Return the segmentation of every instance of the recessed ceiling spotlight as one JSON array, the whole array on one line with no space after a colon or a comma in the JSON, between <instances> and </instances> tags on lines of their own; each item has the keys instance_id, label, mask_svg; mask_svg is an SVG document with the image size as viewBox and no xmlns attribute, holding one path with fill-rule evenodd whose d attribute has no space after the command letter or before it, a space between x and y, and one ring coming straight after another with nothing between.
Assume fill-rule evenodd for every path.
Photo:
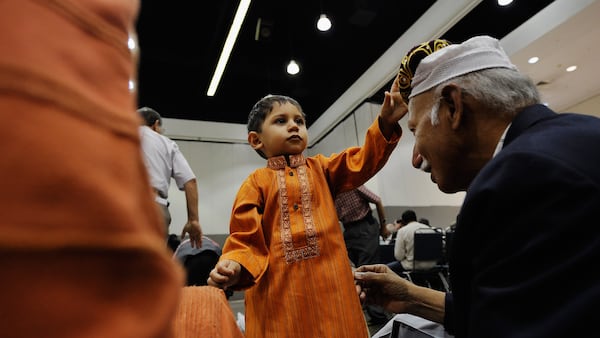
<instances>
[{"instance_id":1,"label":"recessed ceiling spotlight","mask_svg":"<svg viewBox=\"0 0 600 338\"><path fill-rule=\"evenodd\" d=\"M512 0L498 0L498 5L502 6L506 6L512 3L514 1Z\"/></svg>"},{"instance_id":2,"label":"recessed ceiling spotlight","mask_svg":"<svg viewBox=\"0 0 600 338\"><path fill-rule=\"evenodd\" d=\"M331 27L332 25L330 20L325 14L321 14L317 22L317 26L318 30L323 31L328 31Z\"/></svg>"},{"instance_id":3,"label":"recessed ceiling spotlight","mask_svg":"<svg viewBox=\"0 0 600 338\"><path fill-rule=\"evenodd\" d=\"M291 60L287 66L287 73L291 75L295 75L299 73L300 69L299 65L298 64L295 60Z\"/></svg>"},{"instance_id":4,"label":"recessed ceiling spotlight","mask_svg":"<svg viewBox=\"0 0 600 338\"><path fill-rule=\"evenodd\" d=\"M568 72L572 72L576 70L577 68L577 66L575 65L573 65L566 68L567 73Z\"/></svg>"},{"instance_id":5,"label":"recessed ceiling spotlight","mask_svg":"<svg viewBox=\"0 0 600 338\"><path fill-rule=\"evenodd\" d=\"M539 57L535 56L528 59L528 61L529 64L534 64L538 62L539 61Z\"/></svg>"}]
</instances>

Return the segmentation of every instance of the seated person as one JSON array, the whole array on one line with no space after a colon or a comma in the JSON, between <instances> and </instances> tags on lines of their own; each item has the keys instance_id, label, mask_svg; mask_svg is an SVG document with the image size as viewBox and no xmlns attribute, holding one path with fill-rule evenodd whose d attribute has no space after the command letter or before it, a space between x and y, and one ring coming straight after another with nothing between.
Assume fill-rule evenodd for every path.
<instances>
[{"instance_id":1,"label":"seated person","mask_svg":"<svg viewBox=\"0 0 600 338\"><path fill-rule=\"evenodd\" d=\"M178 246L181 244L181 240L180 240L178 235L174 234L169 234L168 238L167 239L167 245L171 251L172 252L174 253Z\"/></svg>"},{"instance_id":2,"label":"seated person","mask_svg":"<svg viewBox=\"0 0 600 338\"><path fill-rule=\"evenodd\" d=\"M417 221L416 213L412 210L407 210L402 214L401 223L405 225L398 229L394 249L394 256L396 261L387 264L396 273L400 274L404 271L410 271L413 269L414 249L414 233L419 229L431 228L429 226L418 222ZM431 266L435 265L433 262Z\"/></svg>"},{"instance_id":3,"label":"seated person","mask_svg":"<svg viewBox=\"0 0 600 338\"><path fill-rule=\"evenodd\" d=\"M404 226L403 222L402 224L402 219L396 219L394 223L387 224L386 227L387 230L389 235L385 238L384 237L383 242L382 244L386 244L394 245L396 239L397 233L400 228Z\"/></svg>"},{"instance_id":4,"label":"seated person","mask_svg":"<svg viewBox=\"0 0 600 338\"><path fill-rule=\"evenodd\" d=\"M202 238L202 245L200 248L192 247L189 237L186 237L180 244L175 251L173 257L177 258L183 265L186 271L187 277L186 286L195 286L207 285L207 281L210 272L213 268L222 254L222 250L219 244L208 237L203 235Z\"/></svg>"}]
</instances>

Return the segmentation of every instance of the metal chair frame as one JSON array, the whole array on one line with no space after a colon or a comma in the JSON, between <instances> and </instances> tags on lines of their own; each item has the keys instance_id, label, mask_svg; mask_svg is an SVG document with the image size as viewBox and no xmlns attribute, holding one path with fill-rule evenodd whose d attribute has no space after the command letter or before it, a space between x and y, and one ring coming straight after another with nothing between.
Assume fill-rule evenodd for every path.
<instances>
[{"instance_id":1,"label":"metal chair frame","mask_svg":"<svg viewBox=\"0 0 600 338\"><path fill-rule=\"evenodd\" d=\"M426 277L436 276L441 282L445 292L450 291L450 287L446 277L447 273L447 266L439 263L444 261L445 256L444 243L444 235L442 229L434 228L422 228L415 231L414 235L413 270L403 272L407 279L413 282L417 275L425 276L425 286L432 288L431 280ZM421 269L418 264L425 262L430 262L435 260L436 264L433 268Z\"/></svg>"}]
</instances>

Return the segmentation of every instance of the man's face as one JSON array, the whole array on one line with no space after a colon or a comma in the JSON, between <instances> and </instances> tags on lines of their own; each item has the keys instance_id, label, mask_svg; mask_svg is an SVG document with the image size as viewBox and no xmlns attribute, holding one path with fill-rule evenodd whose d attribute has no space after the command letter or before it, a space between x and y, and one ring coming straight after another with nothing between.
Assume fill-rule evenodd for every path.
<instances>
[{"instance_id":1,"label":"man's face","mask_svg":"<svg viewBox=\"0 0 600 338\"><path fill-rule=\"evenodd\" d=\"M292 104L288 103L281 105L275 103L273 109L266 117L262 125L262 129L261 133L251 132L256 134L252 138L255 138L257 143L253 143L249 134L249 141L253 148L262 151L268 157L283 155L291 155L300 154L305 150L308 140L308 134L304 117L297 107Z\"/></svg>"},{"instance_id":2,"label":"man's face","mask_svg":"<svg viewBox=\"0 0 600 338\"><path fill-rule=\"evenodd\" d=\"M452 125L452 121L448 107L439 96L429 91L412 98L409 103L409 115L408 126L415 136L415 144L413 150L412 163L414 167L430 173L432 181L437 184L439 189L444 192L449 193L465 190L469 184L464 182L463 167L466 161L463 145L460 135ZM439 105L437 122L432 125L431 112L435 105Z\"/></svg>"}]
</instances>

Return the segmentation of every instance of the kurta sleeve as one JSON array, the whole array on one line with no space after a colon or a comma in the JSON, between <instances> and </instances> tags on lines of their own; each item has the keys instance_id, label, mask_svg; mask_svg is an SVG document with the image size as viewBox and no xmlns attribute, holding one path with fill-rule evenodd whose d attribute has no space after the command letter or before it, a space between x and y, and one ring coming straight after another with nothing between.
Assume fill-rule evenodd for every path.
<instances>
[{"instance_id":1,"label":"kurta sleeve","mask_svg":"<svg viewBox=\"0 0 600 338\"><path fill-rule=\"evenodd\" d=\"M353 189L361 185L373 176L384 166L400 139L401 133L400 125L397 125L390 140L386 139L381 132L379 119L376 119L367 131L363 147L351 147L340 153L327 158L321 155L317 155L316 158L321 164L330 184L330 188L334 196L341 192Z\"/></svg>"},{"instance_id":2,"label":"kurta sleeve","mask_svg":"<svg viewBox=\"0 0 600 338\"><path fill-rule=\"evenodd\" d=\"M238 192L233 208L230 223L230 234L224 246L222 255L220 260L228 259L233 260L241 264L248 272L251 276L243 276L239 284L234 288L243 289L252 286L264 273L268 267L269 253L262 226L263 211L261 206L264 205L260 190L251 175L242 185Z\"/></svg>"}]
</instances>

